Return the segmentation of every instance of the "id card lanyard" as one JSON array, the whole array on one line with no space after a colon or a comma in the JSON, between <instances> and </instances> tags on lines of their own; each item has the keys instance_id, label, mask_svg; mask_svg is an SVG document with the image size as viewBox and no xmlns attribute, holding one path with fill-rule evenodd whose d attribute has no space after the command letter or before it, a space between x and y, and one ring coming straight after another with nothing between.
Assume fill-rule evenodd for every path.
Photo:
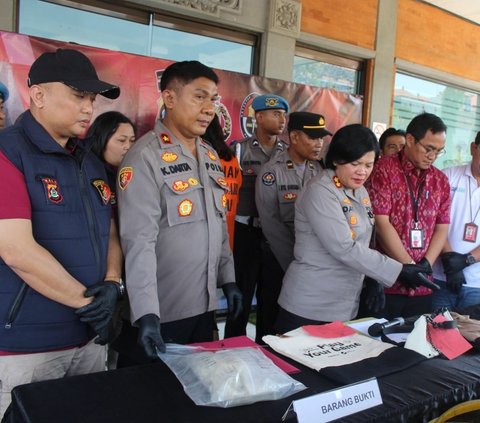
<instances>
[{"instance_id":1,"label":"id card lanyard","mask_svg":"<svg viewBox=\"0 0 480 423\"><path fill-rule=\"evenodd\" d=\"M464 227L463 240L469 242L475 243L477 239L478 229L478 225L475 224L475 221L479 212L480 208L476 210L475 216L473 216L472 203L472 198L470 182L470 178L468 178L468 193L469 197L470 219L470 223L466 223Z\"/></svg>"},{"instance_id":2,"label":"id card lanyard","mask_svg":"<svg viewBox=\"0 0 480 423\"><path fill-rule=\"evenodd\" d=\"M410 230L410 248L415 249L424 249L424 232L422 228L419 228L418 217L418 208L422 191L423 190L424 182L421 182L418 189L417 196L415 197L412 185L409 176L405 175L409 189L411 201L414 213L414 226Z\"/></svg>"}]
</instances>

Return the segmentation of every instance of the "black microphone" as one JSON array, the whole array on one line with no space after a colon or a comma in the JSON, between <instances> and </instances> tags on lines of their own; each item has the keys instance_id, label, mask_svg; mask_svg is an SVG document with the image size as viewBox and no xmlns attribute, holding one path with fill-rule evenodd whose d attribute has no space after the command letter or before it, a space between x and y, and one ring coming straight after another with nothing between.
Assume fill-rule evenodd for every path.
<instances>
[{"instance_id":1,"label":"black microphone","mask_svg":"<svg viewBox=\"0 0 480 423\"><path fill-rule=\"evenodd\" d=\"M399 317L383 323L376 323L371 325L368 329L368 334L373 337L377 337L380 336L383 331L388 328L396 326L400 326L405 324L405 319L400 317Z\"/></svg>"}]
</instances>

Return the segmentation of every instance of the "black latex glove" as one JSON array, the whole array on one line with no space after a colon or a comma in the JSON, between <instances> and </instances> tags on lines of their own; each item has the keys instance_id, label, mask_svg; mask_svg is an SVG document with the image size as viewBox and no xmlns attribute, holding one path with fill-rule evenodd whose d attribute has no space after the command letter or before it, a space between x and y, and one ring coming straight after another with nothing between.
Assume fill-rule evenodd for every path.
<instances>
[{"instance_id":1,"label":"black latex glove","mask_svg":"<svg viewBox=\"0 0 480 423\"><path fill-rule=\"evenodd\" d=\"M423 273L430 275L434 272L433 271L430 264L428 260L424 257L422 260L417 263L417 265L423 268L422 274Z\"/></svg>"},{"instance_id":2,"label":"black latex glove","mask_svg":"<svg viewBox=\"0 0 480 423\"><path fill-rule=\"evenodd\" d=\"M439 290L440 288L438 285L432 282L427 278L423 272L423 267L419 265L415 264L404 264L401 271L399 275L400 282L406 286L407 288L414 289L421 285L434 290Z\"/></svg>"},{"instance_id":3,"label":"black latex glove","mask_svg":"<svg viewBox=\"0 0 480 423\"><path fill-rule=\"evenodd\" d=\"M103 281L87 288L84 294L85 297L95 297L91 303L76 310L76 314L80 316L80 321L91 325L97 333L110 322L115 311L118 301L121 296L120 285L113 281Z\"/></svg>"},{"instance_id":4,"label":"black latex glove","mask_svg":"<svg viewBox=\"0 0 480 423\"><path fill-rule=\"evenodd\" d=\"M377 313L385 307L385 298L384 287L379 283L375 280L367 277L365 279L365 303L367 310L368 310L374 313Z\"/></svg>"},{"instance_id":5,"label":"black latex glove","mask_svg":"<svg viewBox=\"0 0 480 423\"><path fill-rule=\"evenodd\" d=\"M166 350L165 344L161 335L161 326L159 317L153 314L148 314L143 316L136 322L139 328L139 332L137 342L141 347L149 359L154 360L158 360L157 350L164 353Z\"/></svg>"},{"instance_id":6,"label":"black latex glove","mask_svg":"<svg viewBox=\"0 0 480 423\"><path fill-rule=\"evenodd\" d=\"M462 285L466 283L464 275L462 270L459 271L455 273L450 273L446 274L446 286L448 290L455 294L459 294L462 288Z\"/></svg>"},{"instance_id":7,"label":"black latex glove","mask_svg":"<svg viewBox=\"0 0 480 423\"><path fill-rule=\"evenodd\" d=\"M443 265L445 274L449 274L449 273L453 274L458 272L462 270L468 266L467 258L468 254L462 254L454 252L446 252L448 253L443 253L440 257Z\"/></svg>"},{"instance_id":8,"label":"black latex glove","mask_svg":"<svg viewBox=\"0 0 480 423\"><path fill-rule=\"evenodd\" d=\"M111 319L110 322L106 325L101 328L100 328L98 332L96 330L97 336L94 341L95 344L104 345L111 343L114 340L115 336L115 331L114 327L113 322ZM94 326L91 327L95 330Z\"/></svg>"},{"instance_id":9,"label":"black latex glove","mask_svg":"<svg viewBox=\"0 0 480 423\"><path fill-rule=\"evenodd\" d=\"M235 320L240 316L243 310L243 296L241 292L236 283L231 282L226 284L222 285L222 289L227 301L228 309L228 318Z\"/></svg>"}]
</instances>

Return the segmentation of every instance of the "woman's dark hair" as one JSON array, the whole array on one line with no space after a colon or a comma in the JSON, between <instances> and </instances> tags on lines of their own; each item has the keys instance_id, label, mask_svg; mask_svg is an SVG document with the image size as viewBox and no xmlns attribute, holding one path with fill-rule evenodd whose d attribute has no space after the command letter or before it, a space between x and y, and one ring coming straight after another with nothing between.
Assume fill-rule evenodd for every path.
<instances>
[{"instance_id":1,"label":"woman's dark hair","mask_svg":"<svg viewBox=\"0 0 480 423\"><path fill-rule=\"evenodd\" d=\"M213 119L207 128L205 133L202 138L209 142L216 151L221 159L229 161L233 158L233 154L225 142L225 135L218 116L219 115L215 114Z\"/></svg>"},{"instance_id":2,"label":"woman's dark hair","mask_svg":"<svg viewBox=\"0 0 480 423\"><path fill-rule=\"evenodd\" d=\"M359 124L351 124L341 128L333 135L325 160L326 169L335 169L334 162L338 164L347 164L359 159L367 153L373 151L375 154L375 161L378 159L380 151L379 145L375 134L368 128Z\"/></svg>"},{"instance_id":3,"label":"woman's dark hair","mask_svg":"<svg viewBox=\"0 0 480 423\"><path fill-rule=\"evenodd\" d=\"M383 149L385 146L386 141L388 137L393 136L399 135L400 136L406 137L406 131L405 131L401 129L397 129L393 127L390 127L383 132L379 139L380 149L384 150Z\"/></svg>"},{"instance_id":4,"label":"woman's dark hair","mask_svg":"<svg viewBox=\"0 0 480 423\"><path fill-rule=\"evenodd\" d=\"M129 124L133 127L134 133L136 130L135 126L130 119L121 113L116 111L109 111L98 116L91 125L87 133L86 137L92 139L92 146L91 151L103 161L104 161L103 154L108 141L117 130L120 124L125 123Z\"/></svg>"}]
</instances>

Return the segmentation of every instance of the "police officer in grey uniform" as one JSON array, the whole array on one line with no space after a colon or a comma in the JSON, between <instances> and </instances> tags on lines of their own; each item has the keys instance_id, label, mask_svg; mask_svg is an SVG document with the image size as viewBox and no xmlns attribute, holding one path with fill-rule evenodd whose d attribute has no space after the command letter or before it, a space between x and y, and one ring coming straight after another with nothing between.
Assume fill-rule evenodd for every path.
<instances>
[{"instance_id":1,"label":"police officer in grey uniform","mask_svg":"<svg viewBox=\"0 0 480 423\"><path fill-rule=\"evenodd\" d=\"M289 148L265 164L262 168L256 183L256 204L262 224L262 231L283 271L286 271L288 266L293 259L293 249L295 240L294 223L295 201L300 191L307 181L321 171L321 167L318 161L323 145L323 137L331 134L325 127L325 120L323 116L315 113L305 112L294 112L289 115L288 128L290 143ZM274 299L276 305L277 294ZM278 294L281 289L278 285Z\"/></svg>"},{"instance_id":2,"label":"police officer in grey uniform","mask_svg":"<svg viewBox=\"0 0 480 423\"><path fill-rule=\"evenodd\" d=\"M233 259L229 244L225 215L227 185L219 159L214 149L200 138L213 118L218 94L217 88L218 76L209 68L197 61L172 63L164 72L160 83L165 110L164 119L156 123L155 129L142 137L127 154L118 175L120 233L126 261L126 276L132 323L138 330L138 342L144 356L135 356L134 360L140 362L156 358L158 351L165 351L164 342L188 343L213 340L213 314L217 304L216 292L217 286L222 288L227 299L231 319L241 312L241 293L235 283Z\"/></svg>"},{"instance_id":3,"label":"police officer in grey uniform","mask_svg":"<svg viewBox=\"0 0 480 423\"><path fill-rule=\"evenodd\" d=\"M263 319L262 314L264 310L261 295L264 281L273 276L282 274L281 268L272 253L262 234L257 209L255 203L255 181L262 165L285 150L288 145L277 136L284 132L289 106L287 100L280 96L272 94L256 96L252 103L252 107L255 112L256 130L253 136L232 144L234 150L242 170L243 182L240 190L235 227L234 255L236 280L243 294L243 313L237 321L226 322L225 337L245 335L253 296L257 285L257 311L256 340L261 342L261 337L266 333L262 328Z\"/></svg>"}]
</instances>

